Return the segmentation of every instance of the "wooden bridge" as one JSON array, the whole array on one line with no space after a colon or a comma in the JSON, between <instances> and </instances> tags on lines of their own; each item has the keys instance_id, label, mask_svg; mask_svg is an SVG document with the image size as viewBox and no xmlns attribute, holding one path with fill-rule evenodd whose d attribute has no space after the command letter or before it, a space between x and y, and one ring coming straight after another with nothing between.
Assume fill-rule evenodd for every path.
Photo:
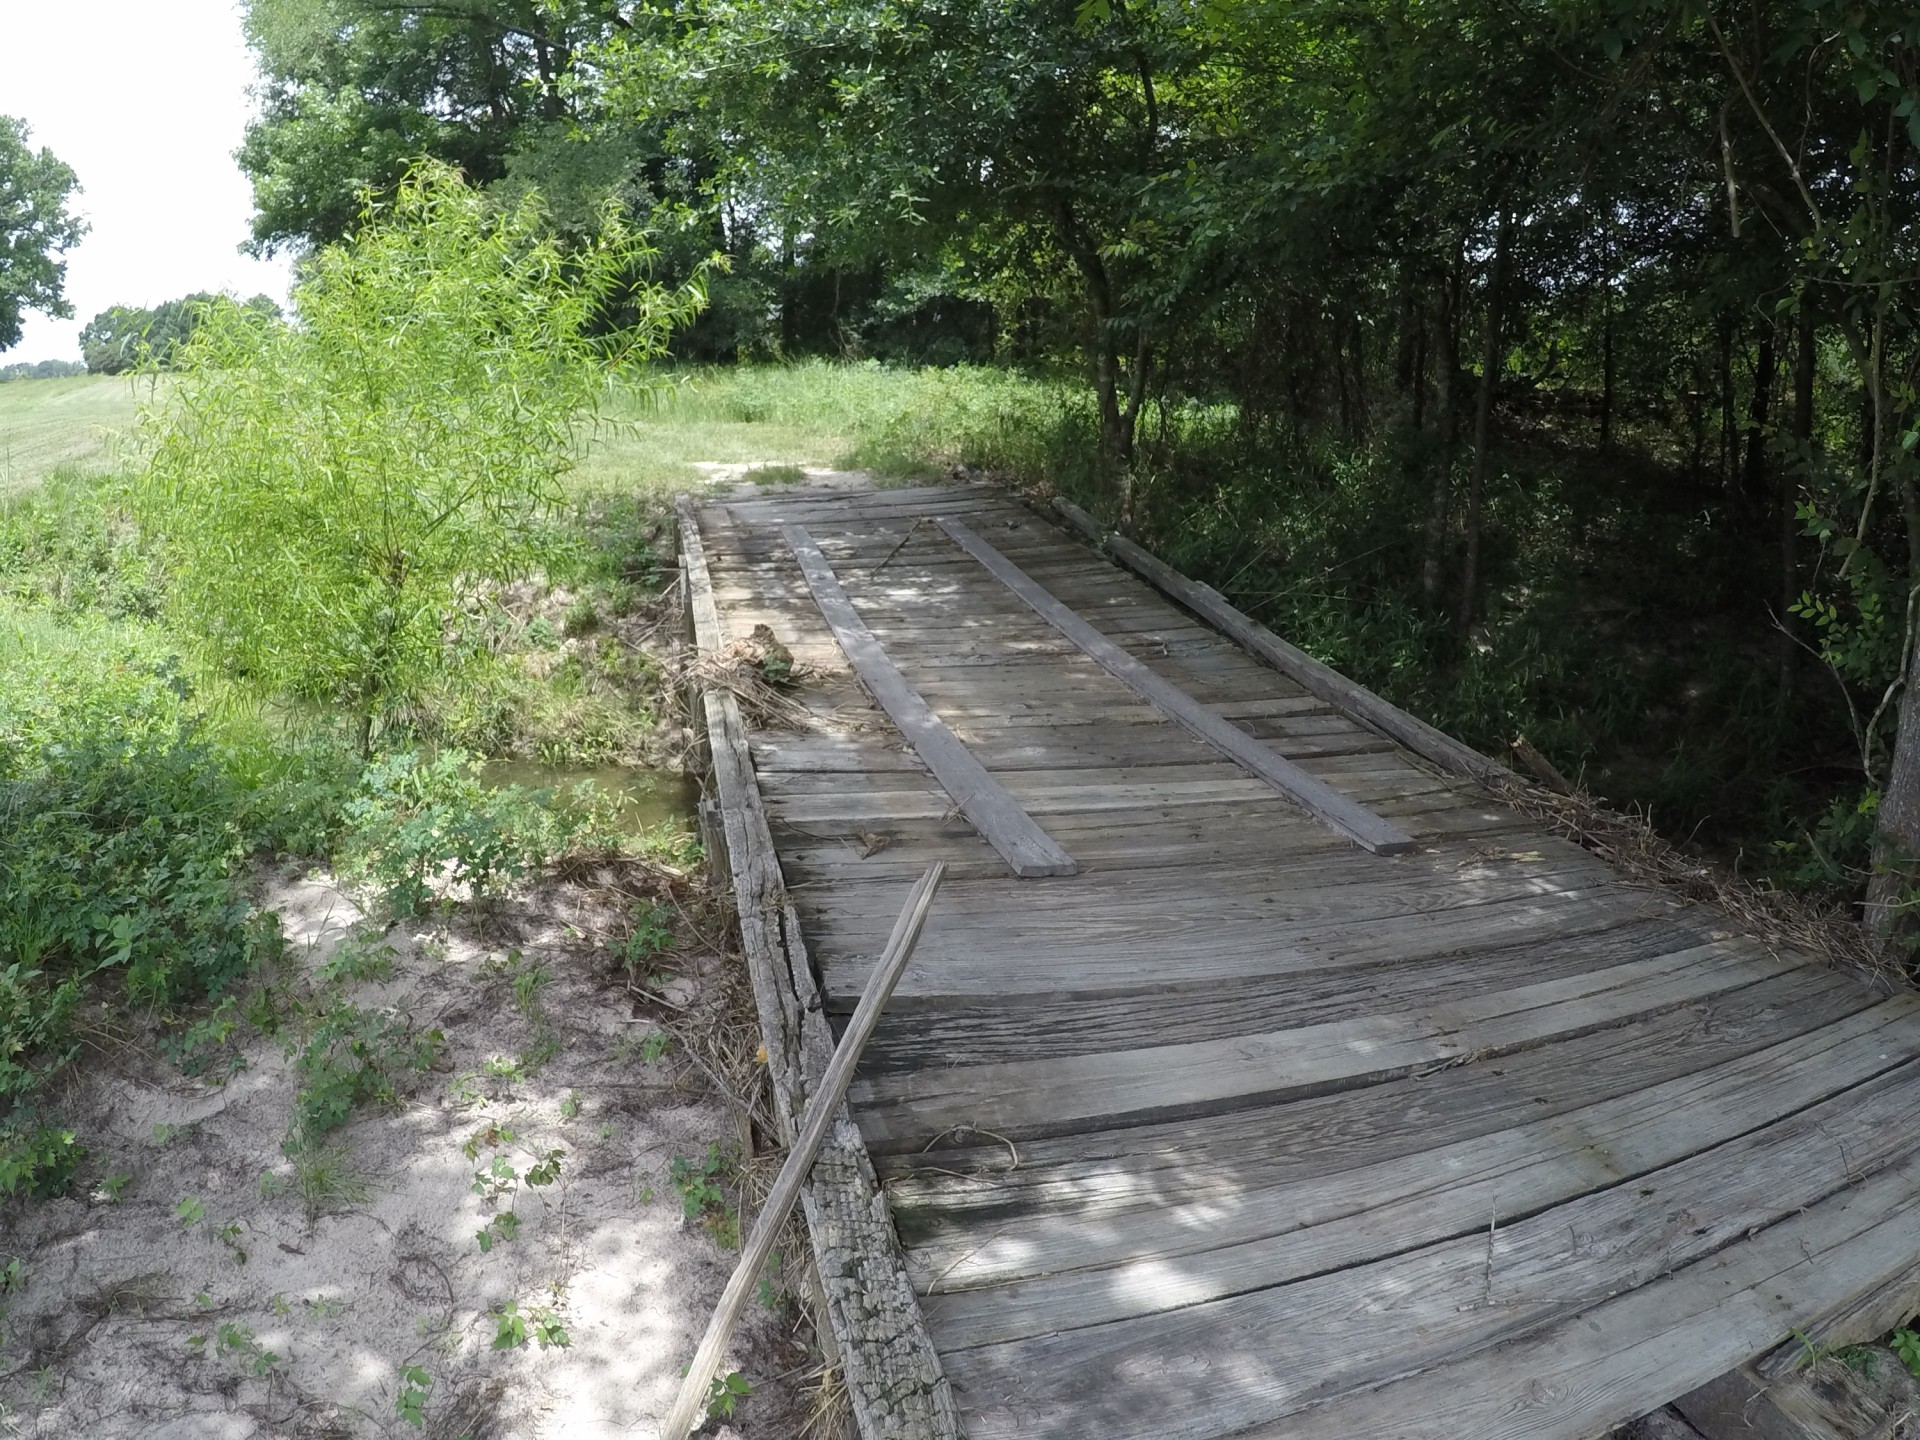
<instances>
[{"instance_id":1,"label":"wooden bridge","mask_svg":"<svg viewBox=\"0 0 1920 1440\"><path fill-rule=\"evenodd\" d=\"M712 651L766 624L805 669L806 729L756 729L726 688L705 695L715 820L734 879L782 1126L789 1126L913 879L936 857L949 877L807 1194L820 1304L866 1437L1278 1437L1586 1440L1746 1364L1777 1374L1800 1343L1861 1340L1903 1320L1920 1292L1920 1001L1768 947L1723 915L1638 886L1502 802L1494 766L1303 656L1124 541L1111 546L1124 565L991 487L959 485L908 489L804 488L682 508L684 574L698 644Z\"/></svg>"}]
</instances>

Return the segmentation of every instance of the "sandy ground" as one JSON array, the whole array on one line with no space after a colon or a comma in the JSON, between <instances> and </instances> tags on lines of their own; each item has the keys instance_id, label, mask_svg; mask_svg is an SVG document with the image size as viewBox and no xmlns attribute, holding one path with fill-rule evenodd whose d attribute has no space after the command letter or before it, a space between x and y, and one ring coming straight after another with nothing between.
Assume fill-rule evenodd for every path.
<instances>
[{"instance_id":1,"label":"sandy ground","mask_svg":"<svg viewBox=\"0 0 1920 1440\"><path fill-rule=\"evenodd\" d=\"M686 938L661 966L660 1003L637 1002L602 944L625 910L579 886L554 884L479 923L413 923L390 929L391 976L333 983L339 996L444 1032L445 1052L431 1070L409 1078L396 1105L366 1107L333 1136L338 1150L307 1197L283 1148L297 1088L287 1041L243 1029L215 1079L188 1079L138 1035L97 1036L65 1099L92 1155L68 1198L0 1208L0 1272L20 1260L0 1321L0 1434L234 1440L264 1436L651 1437L733 1264L725 1216L750 1186L727 1164L715 1175L722 1201L691 1222L673 1182L674 1161L737 1153L741 1125L702 1067L679 1046L651 1055L658 1022L731 1002L738 962ZM802 1432L816 1360L799 1306L775 1291L751 1310L729 1361L754 1387L716 1434L786 1440ZM313 994L322 964L365 917L328 875L269 875L262 902L278 910L291 945L286 993ZM558 1179L493 1198L476 1191L476 1175L502 1159L521 1175L557 1150ZM430 1380L417 1428L398 1409L410 1367ZM528 1327L523 1345L493 1348L509 1303ZM558 1324L567 1343L539 1344L539 1321ZM497 1214L511 1207L518 1226L499 1239ZM496 1239L484 1253L476 1235L492 1223Z\"/></svg>"}]
</instances>

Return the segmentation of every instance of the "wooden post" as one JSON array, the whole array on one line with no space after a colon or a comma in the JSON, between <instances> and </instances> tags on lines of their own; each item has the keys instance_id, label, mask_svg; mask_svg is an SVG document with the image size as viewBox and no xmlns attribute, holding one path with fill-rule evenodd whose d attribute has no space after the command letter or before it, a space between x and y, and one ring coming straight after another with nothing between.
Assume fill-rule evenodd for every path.
<instances>
[{"instance_id":1,"label":"wooden post","mask_svg":"<svg viewBox=\"0 0 1920 1440\"><path fill-rule=\"evenodd\" d=\"M857 1062L905 968L922 929L945 865L935 860L911 892L818 1089L807 1104L805 1120L755 1224L661 1432L661 1440L685 1440L705 1411L710 1384L725 1346L768 1257L850 1085Z\"/></svg>"}]
</instances>

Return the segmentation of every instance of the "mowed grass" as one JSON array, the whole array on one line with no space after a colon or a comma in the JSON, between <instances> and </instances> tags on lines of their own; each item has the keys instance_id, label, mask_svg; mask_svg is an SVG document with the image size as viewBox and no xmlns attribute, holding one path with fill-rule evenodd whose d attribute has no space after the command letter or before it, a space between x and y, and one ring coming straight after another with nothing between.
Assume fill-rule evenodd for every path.
<instances>
[{"instance_id":1,"label":"mowed grass","mask_svg":"<svg viewBox=\"0 0 1920 1440\"><path fill-rule=\"evenodd\" d=\"M588 443L575 480L581 490L667 493L698 488L710 478L701 463L868 468L884 479L908 481L936 476L950 463L965 462L1025 475L1049 471L1062 425L1086 404L1083 385L976 367L909 370L878 365L813 360L790 364L692 368L661 372L651 394L621 393L604 405L598 423L582 428Z\"/></svg>"},{"instance_id":2,"label":"mowed grass","mask_svg":"<svg viewBox=\"0 0 1920 1440\"><path fill-rule=\"evenodd\" d=\"M60 466L70 466L81 471L102 472L115 468L136 421L138 403L147 394L146 386L121 376L85 376L55 379L23 379L0 384L0 497L35 485Z\"/></svg>"},{"instance_id":3,"label":"mowed grass","mask_svg":"<svg viewBox=\"0 0 1920 1440\"><path fill-rule=\"evenodd\" d=\"M911 480L935 476L948 464L962 461L1026 475L1047 472L1062 422L1085 403L1082 385L972 367L915 370L814 360L790 364L662 370L648 391L618 390L580 430L581 455L571 483L576 493L670 494L708 484L712 465L811 466L870 469L885 479ZM33 487L61 467L83 474L125 470L133 459L138 407L150 394L147 382L104 376L0 383L0 498Z\"/></svg>"}]
</instances>

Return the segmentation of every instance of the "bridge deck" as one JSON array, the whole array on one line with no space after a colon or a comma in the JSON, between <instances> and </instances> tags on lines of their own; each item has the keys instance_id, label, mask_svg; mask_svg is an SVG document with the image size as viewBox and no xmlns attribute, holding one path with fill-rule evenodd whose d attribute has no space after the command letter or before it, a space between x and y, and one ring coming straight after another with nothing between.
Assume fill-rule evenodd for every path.
<instances>
[{"instance_id":1,"label":"bridge deck","mask_svg":"<svg viewBox=\"0 0 1920 1440\"><path fill-rule=\"evenodd\" d=\"M804 666L813 729L750 734L758 797L829 1018L850 1011L911 880L936 856L949 876L848 1104L888 1204L926 1335L951 1387L952 1410L863 1405L867 1432L1012 1437L1592 1437L1709 1380L1910 1271L1920 1246L1920 1001L1769 949L1722 915L1635 885L1462 778L1446 775L1295 685L1044 519L990 488L778 492L702 508L697 521L722 629L734 638L767 623ZM905 682L1076 866L1076 874L1018 879L857 681L794 557L784 526L802 525ZM938 518L953 517L1154 674L1417 843L1409 854L1371 854L1125 685L955 542Z\"/></svg>"}]
</instances>

